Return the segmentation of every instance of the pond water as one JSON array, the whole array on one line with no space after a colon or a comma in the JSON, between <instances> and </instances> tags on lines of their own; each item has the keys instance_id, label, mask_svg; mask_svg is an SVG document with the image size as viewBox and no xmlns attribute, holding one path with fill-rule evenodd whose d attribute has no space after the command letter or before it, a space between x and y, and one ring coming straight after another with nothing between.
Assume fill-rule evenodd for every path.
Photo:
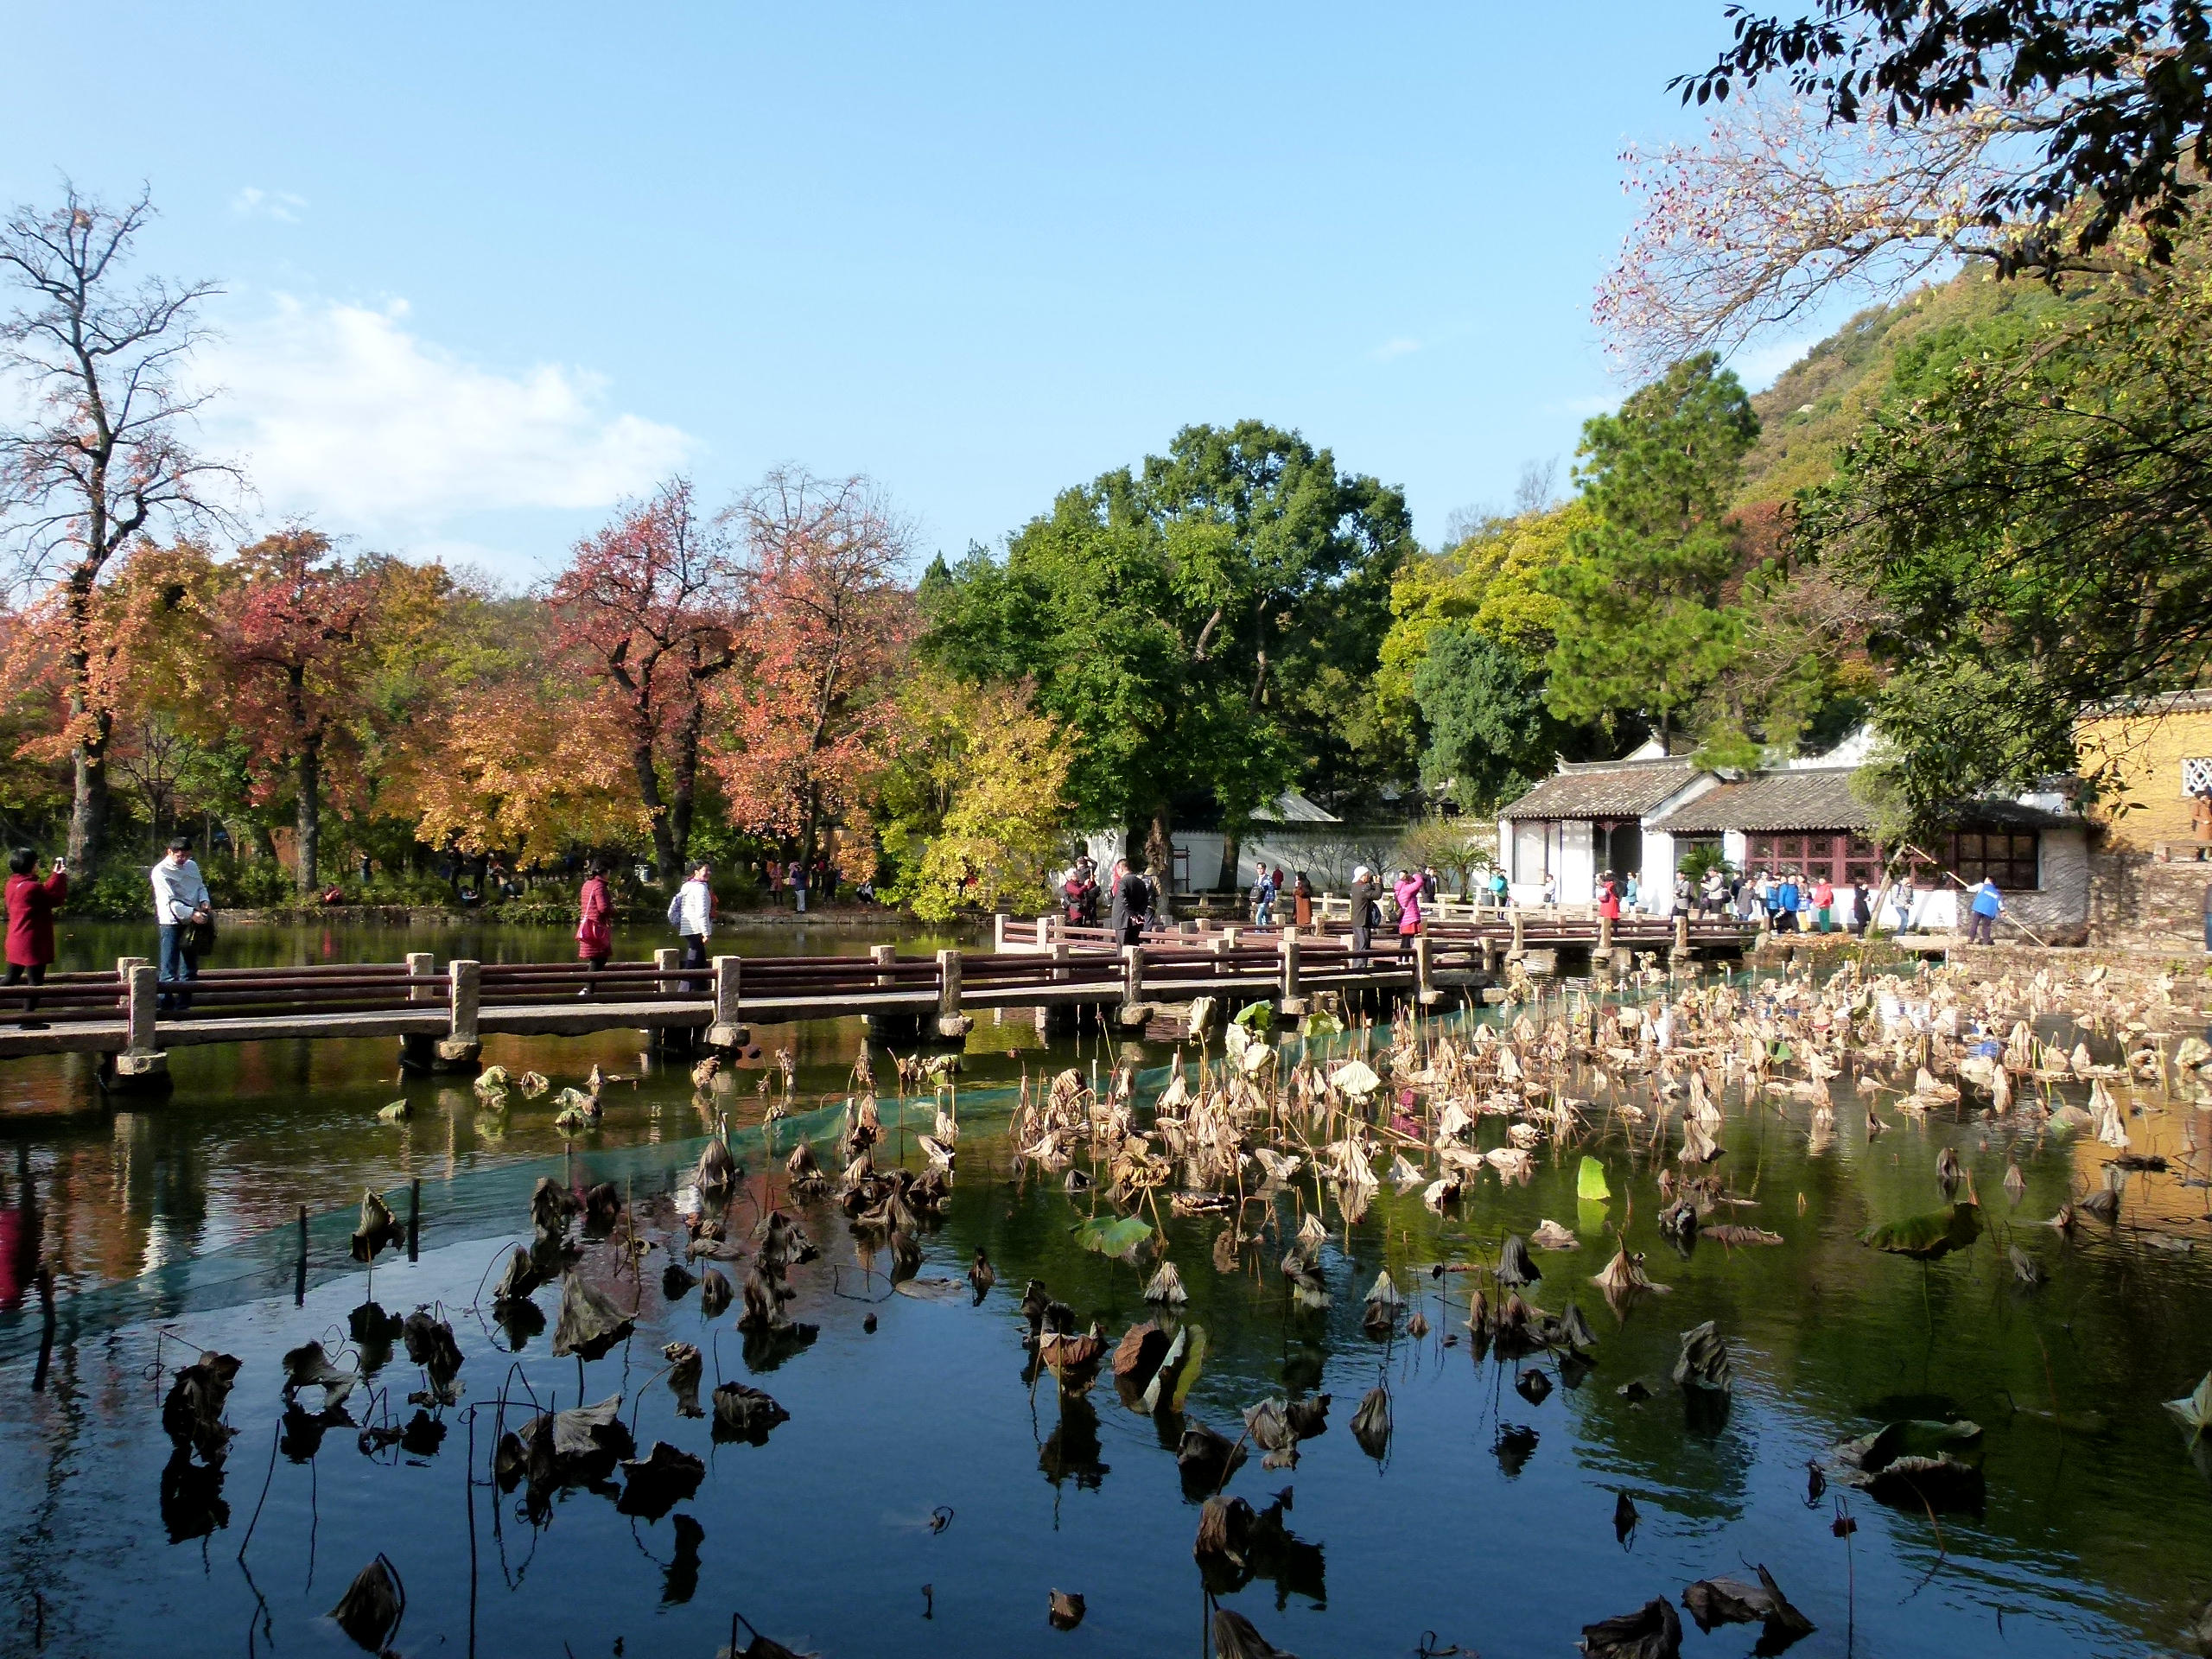
<instances>
[{"instance_id":1,"label":"pond water","mask_svg":"<svg viewBox=\"0 0 2212 1659\"><path fill-rule=\"evenodd\" d=\"M2120 1086L2133 1147L2176 1167L2130 1178L2120 1225L2041 1226L2111 1155L2094 1142L1948 1108L1872 1140L1843 1078L1833 1136L1813 1136L1802 1101L1728 1097L1719 1139L1737 1221L1781 1235L1779 1247L1673 1250L1656 1230L1662 1148L1603 1112L1573 1154L1540 1149L1525 1185L1484 1177L1441 1216L1385 1185L1357 1223L1311 1178L1254 1195L1243 1249L1217 1257L1223 1221L1160 1213L1205 1348L1180 1411L1131 1409L1109 1374L1076 1397L1036 1370L1018 1302L1031 1277L1113 1340L1146 1317L1144 1268L1081 1249L1072 1230L1097 1205L1007 1145L1015 1079L1116 1058L1008 1014L971 1033L959 1090L957 1177L906 1294L833 1201L792 1201L782 1163L803 1138L833 1172L860 1025L755 1033L768 1058L699 1102L681 1067L611 1090L601 1127L569 1145L543 1101L489 1114L454 1079L401 1080L382 1045L179 1052L175 1096L127 1113L99 1110L66 1067L3 1075L9 1213L35 1212L62 1285L42 1388L36 1303L0 1313L0 1465L10 1591L0 1650L67 1654L358 1653L329 1611L380 1552L405 1587L397 1653L711 1655L731 1640L733 1612L790 1648L829 1655L1206 1652L1210 1595L1292 1654L1567 1654L1584 1624L1763 1564L1816 1628L1792 1653L2082 1655L2171 1651L2212 1586L2212 1461L2161 1408L2212 1368L2212 1228L2186 1156L2212 1129L2202 1114ZM546 1328L494 1318L486 1276L529 1229L534 1182L613 1183L659 1242L717 1116L743 1169L734 1227L781 1205L822 1250L789 1274L811 1343L767 1348L689 1294L664 1296L658 1241L634 1279L608 1277L609 1243L585 1258L638 1322L630 1339L584 1365L550 1351L558 1287L537 1292ZM661 1440L705 1462L696 1491L664 1508L613 1476L541 1492L496 1483L493 1446L536 1409L616 1397L640 1455ZM1173 1449L1192 1420L1236 1437L1248 1406L1329 1393L1328 1428L1281 1471L1247 1460L1225 1487L1274 1516L1243 1569L1202 1573L1191 1551L1205 1488L1185 1485ZM1902 1418L1973 1420L1981 1503L1938 1513L1808 1479L1837 1442ZM1578 1249L1538 1253L1531 1301L1589 1319L1590 1363L1480 1351L1461 1325L1477 1267L1548 1217L1578 1235ZM1951 1148L1975 1185L1990 1228L1974 1246L1927 1267L1860 1244L1861 1228L1940 1207L1936 1160ZM238 1433L218 1467L174 1451L161 1419L172 1375L205 1346L243 1361L225 1415ZM766 1390L791 1414L756 1446L679 1413L660 1352L671 1341L697 1344L707 1376ZM450 1319L464 1358L457 1406L410 1405L427 1380L400 1346L351 1338L370 1300L396 1317L423 1306ZM374 1370L340 1425L283 1415L280 1355L313 1338ZM1712 1319L1732 1347L1734 1395L1725 1413L1691 1409L1669 1379L1683 1331ZM616 1037L490 1045L486 1058L572 1083L594 1063L635 1072L634 1042ZM346 1258L360 1189L385 1191L403 1217L421 1180L420 1241L359 1268ZM919 1169L939 1101L894 1099L884 1055L880 1163ZM1329 1224L1318 1268L1332 1305L1297 1308L1275 1264L1306 1212ZM1617 1230L1668 1290L1614 1313L1593 1286ZM1430 1331L1371 1337L1361 1301L1386 1269ZM1378 1458L1350 1433L1354 1408L1380 1382L1389 1388L1395 1428ZM760 1086L780 1046L795 1054L791 1115L764 1127ZM1700 1630L1682 1616L1684 1653L1750 1653L1758 1625ZM356 957L461 944L350 932L327 944ZM757 949L864 950L863 935L765 936ZM505 935L467 950L553 957L564 942ZM1577 1199L1581 1153L1605 1164L1612 1197ZM980 1247L999 1281L978 1303L963 1277ZM1074 1630L1047 1623L1052 1590L1085 1599ZM2016 1243L2046 1273L2031 1290L2006 1256ZM375 1109L404 1092L413 1118L379 1125ZM1141 1083L1156 1090L1171 1051L1153 1046ZM321 946L270 936L270 961Z\"/></svg>"}]
</instances>

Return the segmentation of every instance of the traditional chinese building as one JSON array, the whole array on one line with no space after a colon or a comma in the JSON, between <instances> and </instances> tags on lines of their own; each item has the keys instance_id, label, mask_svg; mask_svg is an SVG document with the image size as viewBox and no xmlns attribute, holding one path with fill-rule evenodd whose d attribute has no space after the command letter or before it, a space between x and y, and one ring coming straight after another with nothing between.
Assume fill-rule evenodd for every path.
<instances>
[{"instance_id":1,"label":"traditional chinese building","mask_svg":"<svg viewBox=\"0 0 2212 1659\"><path fill-rule=\"evenodd\" d=\"M1500 845L1516 903L1538 903L1549 878L1560 904L1588 904L1600 871L1637 876L1643 909L1661 914L1671 910L1675 873L1702 847L1739 873L1878 887L1889 861L1876 836L1876 815L1852 786L1865 747L1854 741L1833 754L1741 775L1725 776L1697 767L1690 760L1643 753L1613 763L1568 764L1500 813ZM1963 803L1944 833L1904 849L1914 890L1902 896L1903 918L1916 927L1948 928L1957 925L1956 893L1986 878L1996 881L2013 922L2054 943L2079 941L2089 907L2088 824L2058 804L1995 799Z\"/></svg>"}]
</instances>

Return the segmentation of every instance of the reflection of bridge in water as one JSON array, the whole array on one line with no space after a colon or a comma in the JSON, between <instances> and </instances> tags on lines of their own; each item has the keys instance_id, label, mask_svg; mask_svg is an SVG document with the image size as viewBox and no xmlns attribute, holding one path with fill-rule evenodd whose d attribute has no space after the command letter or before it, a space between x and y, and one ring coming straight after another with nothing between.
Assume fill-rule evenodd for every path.
<instances>
[{"instance_id":1,"label":"reflection of bridge in water","mask_svg":"<svg viewBox=\"0 0 2212 1659\"><path fill-rule=\"evenodd\" d=\"M1491 985L1511 962L1545 970L1565 951L1626 969L1631 951L1740 952L1748 934L1733 925L1651 918L1586 921L1544 912L1511 912L1494 921L1438 921L1408 941L1385 935L1357 952L1341 923L1306 931L1182 924L1117 949L1104 930L1071 927L1056 917L1016 925L999 917L991 953L940 950L932 957L902 957L883 944L866 957L717 957L708 968L684 969L672 949L644 963L486 963L412 954L401 963L209 969L189 987L189 1011L163 1010L155 968L142 958L123 958L115 972L68 972L0 995L0 1018L15 1012L25 1024L0 1030L0 1058L68 1052L101 1055L104 1088L156 1091L168 1087L167 1052L179 1046L304 1039L398 1039L402 1065L431 1072L474 1071L486 1034L582 1035L620 1028L644 1031L665 1051L741 1047L748 1027L861 1015L886 1041L963 1036L974 1010L1033 1007L1046 1020L1073 1020L1086 1007L1129 1027L1202 996L1271 1001L1292 1013L1325 995L1406 998L1430 1007Z\"/></svg>"}]
</instances>

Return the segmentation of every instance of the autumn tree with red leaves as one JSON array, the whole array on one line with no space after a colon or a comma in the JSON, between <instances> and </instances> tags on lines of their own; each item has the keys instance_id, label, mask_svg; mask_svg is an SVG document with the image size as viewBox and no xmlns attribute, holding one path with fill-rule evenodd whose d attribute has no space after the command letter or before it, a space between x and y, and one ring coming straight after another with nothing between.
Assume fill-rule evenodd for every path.
<instances>
[{"instance_id":1,"label":"autumn tree with red leaves","mask_svg":"<svg viewBox=\"0 0 2212 1659\"><path fill-rule=\"evenodd\" d=\"M735 665L732 639L739 612L739 575L724 520L700 518L689 480L675 479L575 545L569 564L546 590L557 617L558 642L600 684L620 730L640 806L648 817L658 872L664 881L679 878L696 810L709 685Z\"/></svg>"},{"instance_id":2,"label":"autumn tree with red leaves","mask_svg":"<svg viewBox=\"0 0 2212 1659\"><path fill-rule=\"evenodd\" d=\"M801 860L810 866L830 827L846 830L842 851L862 857L868 794L889 756L898 718L893 689L910 658L918 619L901 571L911 550L911 532L865 478L824 480L797 470L778 470L743 501L737 513L744 531L743 596L747 618L740 645L745 670L716 689L714 701L723 723L710 755L735 824L795 842Z\"/></svg>"},{"instance_id":3,"label":"autumn tree with red leaves","mask_svg":"<svg viewBox=\"0 0 2212 1659\"><path fill-rule=\"evenodd\" d=\"M295 796L297 887L303 894L317 888L322 808L331 786L353 782L366 711L363 701L373 648L376 585L373 572L352 570L334 557L328 538L313 531L293 528L245 547L224 569L227 591L216 608L216 648L229 682L225 711L248 746L264 796L288 784Z\"/></svg>"}]
</instances>

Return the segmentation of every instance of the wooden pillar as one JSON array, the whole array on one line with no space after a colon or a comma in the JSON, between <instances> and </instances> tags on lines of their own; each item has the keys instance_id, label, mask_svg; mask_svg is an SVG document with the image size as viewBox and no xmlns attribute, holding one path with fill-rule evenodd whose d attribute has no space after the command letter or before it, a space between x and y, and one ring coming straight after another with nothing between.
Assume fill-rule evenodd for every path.
<instances>
[{"instance_id":1,"label":"wooden pillar","mask_svg":"<svg viewBox=\"0 0 2212 1659\"><path fill-rule=\"evenodd\" d=\"M1280 996L1286 1005L1294 1002L1300 997L1300 934L1296 926L1293 925L1282 928L1280 939Z\"/></svg>"},{"instance_id":2,"label":"wooden pillar","mask_svg":"<svg viewBox=\"0 0 2212 1659\"><path fill-rule=\"evenodd\" d=\"M1525 918L1522 911L1517 906L1513 909L1510 918L1511 937L1508 961L1519 961L1524 958L1526 952L1524 934Z\"/></svg>"},{"instance_id":3,"label":"wooden pillar","mask_svg":"<svg viewBox=\"0 0 2212 1659\"><path fill-rule=\"evenodd\" d=\"M1050 915L1039 917L1036 923L1036 943L1040 950L1049 947L1053 939L1055 918Z\"/></svg>"},{"instance_id":4,"label":"wooden pillar","mask_svg":"<svg viewBox=\"0 0 2212 1659\"><path fill-rule=\"evenodd\" d=\"M1051 959L1055 965L1050 972L1050 978L1055 982L1066 982L1071 976L1067 964L1071 958L1071 947L1065 939L1052 941L1050 947Z\"/></svg>"},{"instance_id":5,"label":"wooden pillar","mask_svg":"<svg viewBox=\"0 0 2212 1659\"><path fill-rule=\"evenodd\" d=\"M1430 935L1425 931L1415 936L1414 951L1417 1005L1425 1007L1433 1006L1437 999L1433 976L1432 941Z\"/></svg>"},{"instance_id":6,"label":"wooden pillar","mask_svg":"<svg viewBox=\"0 0 2212 1659\"><path fill-rule=\"evenodd\" d=\"M993 938L995 953L1001 953L1005 950L1007 925L1010 918L1007 912L1001 911L994 912L993 922L994 925Z\"/></svg>"},{"instance_id":7,"label":"wooden pillar","mask_svg":"<svg viewBox=\"0 0 2212 1659\"><path fill-rule=\"evenodd\" d=\"M451 962L448 972L448 1041L474 1046L480 1041L479 1023L480 1003L480 963L465 959Z\"/></svg>"},{"instance_id":8,"label":"wooden pillar","mask_svg":"<svg viewBox=\"0 0 2212 1659\"><path fill-rule=\"evenodd\" d=\"M942 1038L963 1037L973 1022L961 1012L962 991L962 955L957 950L941 950L937 953L938 988L938 1033Z\"/></svg>"},{"instance_id":9,"label":"wooden pillar","mask_svg":"<svg viewBox=\"0 0 2212 1659\"><path fill-rule=\"evenodd\" d=\"M734 954L714 957L714 1016L706 1038L710 1046L724 1049L741 1048L749 1036L741 1021L741 958Z\"/></svg>"},{"instance_id":10,"label":"wooden pillar","mask_svg":"<svg viewBox=\"0 0 2212 1659\"><path fill-rule=\"evenodd\" d=\"M1614 927L1613 919L1601 915L1598 919L1598 930L1595 952L1597 956L1609 958L1612 949Z\"/></svg>"},{"instance_id":11,"label":"wooden pillar","mask_svg":"<svg viewBox=\"0 0 2212 1659\"><path fill-rule=\"evenodd\" d=\"M1687 911L1678 911L1673 919L1674 949L1676 952L1686 956L1689 949L1689 917Z\"/></svg>"},{"instance_id":12,"label":"wooden pillar","mask_svg":"<svg viewBox=\"0 0 2212 1659\"><path fill-rule=\"evenodd\" d=\"M1122 947L1123 970L1123 995L1117 1018L1123 1027L1139 1027L1145 1023L1151 1011L1144 1001L1144 947L1139 944Z\"/></svg>"},{"instance_id":13,"label":"wooden pillar","mask_svg":"<svg viewBox=\"0 0 2212 1659\"><path fill-rule=\"evenodd\" d=\"M403 1070L423 1072L436 1071L438 1038L429 1032L403 1033L400 1039L400 1064ZM433 952L413 952L404 957L405 970L409 978L429 978L435 975L435 959ZM437 999L434 987L427 985L410 985L405 1000L411 1003L429 1003Z\"/></svg>"},{"instance_id":14,"label":"wooden pillar","mask_svg":"<svg viewBox=\"0 0 2212 1659\"><path fill-rule=\"evenodd\" d=\"M921 1016L907 1012L877 1009L866 1015L868 1031L872 1039L885 1045L918 1040L923 1033ZM877 988L887 993L896 989L896 982L889 970L897 956L895 945L878 944L870 947L869 958L878 969L874 982Z\"/></svg>"},{"instance_id":15,"label":"wooden pillar","mask_svg":"<svg viewBox=\"0 0 2212 1659\"><path fill-rule=\"evenodd\" d=\"M672 1026L649 1028L649 1046L653 1052L688 1058L693 1047L693 1033L690 1027ZM662 947L654 951L654 966L664 975L683 967L683 952L679 948ZM688 982L671 982L656 980L650 995L654 999L680 995Z\"/></svg>"},{"instance_id":16,"label":"wooden pillar","mask_svg":"<svg viewBox=\"0 0 2212 1659\"><path fill-rule=\"evenodd\" d=\"M448 1029L446 1036L435 1043L432 1069L442 1071L474 1071L479 1068L480 1045L479 1026L481 966L478 961L462 959L450 962L448 971Z\"/></svg>"},{"instance_id":17,"label":"wooden pillar","mask_svg":"<svg viewBox=\"0 0 2212 1659\"><path fill-rule=\"evenodd\" d=\"M158 976L156 969L143 957L121 958L118 969L125 988L125 1047L123 1052L104 1057L98 1080L105 1091L122 1093L163 1093L173 1086L168 1074L166 1052L157 1048L156 1023Z\"/></svg>"}]
</instances>

